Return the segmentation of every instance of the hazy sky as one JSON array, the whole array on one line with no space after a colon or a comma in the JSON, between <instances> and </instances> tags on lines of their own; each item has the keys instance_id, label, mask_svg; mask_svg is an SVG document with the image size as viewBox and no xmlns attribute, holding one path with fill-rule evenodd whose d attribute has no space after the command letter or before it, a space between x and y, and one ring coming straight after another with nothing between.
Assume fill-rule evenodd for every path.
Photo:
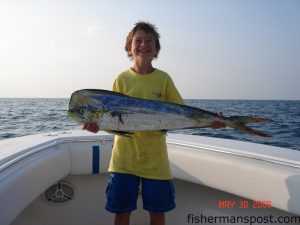
<instances>
[{"instance_id":1,"label":"hazy sky","mask_svg":"<svg viewBox=\"0 0 300 225\"><path fill-rule=\"evenodd\" d=\"M160 32L162 49L158 58L153 65L169 73L184 98L215 99L300 99L300 0L294 0L128 0L86 0L76 1L52 0L46 1L34 0L0 0L0 97L69 97L74 90L87 88L110 89L117 74L130 67L132 63L128 58L124 50L125 38L135 22L142 20L155 24Z\"/></svg>"}]
</instances>

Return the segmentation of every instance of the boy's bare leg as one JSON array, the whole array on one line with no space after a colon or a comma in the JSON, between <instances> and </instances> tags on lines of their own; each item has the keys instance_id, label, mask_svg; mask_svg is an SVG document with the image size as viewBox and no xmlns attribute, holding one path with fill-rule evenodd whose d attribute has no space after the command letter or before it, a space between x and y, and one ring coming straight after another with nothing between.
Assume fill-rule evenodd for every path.
<instances>
[{"instance_id":1,"label":"boy's bare leg","mask_svg":"<svg viewBox=\"0 0 300 225\"><path fill-rule=\"evenodd\" d=\"M150 212L150 225L165 225L165 213L161 212Z\"/></svg>"},{"instance_id":2,"label":"boy's bare leg","mask_svg":"<svg viewBox=\"0 0 300 225\"><path fill-rule=\"evenodd\" d=\"M114 224L117 225L129 225L129 222L131 213L130 212L128 213L116 213L115 215L115 219Z\"/></svg>"}]
</instances>

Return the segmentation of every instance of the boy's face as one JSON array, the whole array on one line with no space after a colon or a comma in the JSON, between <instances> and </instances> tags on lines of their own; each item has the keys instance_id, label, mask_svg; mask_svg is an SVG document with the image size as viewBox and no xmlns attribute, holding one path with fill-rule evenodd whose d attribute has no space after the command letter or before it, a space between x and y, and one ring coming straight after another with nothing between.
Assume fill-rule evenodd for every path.
<instances>
[{"instance_id":1,"label":"boy's face","mask_svg":"<svg viewBox=\"0 0 300 225\"><path fill-rule=\"evenodd\" d=\"M132 39L131 47L129 50L134 60L137 60L145 62L151 62L156 54L157 54L156 47L155 39L153 34L144 32L146 31L141 30L137 30L134 35Z\"/></svg>"}]
</instances>

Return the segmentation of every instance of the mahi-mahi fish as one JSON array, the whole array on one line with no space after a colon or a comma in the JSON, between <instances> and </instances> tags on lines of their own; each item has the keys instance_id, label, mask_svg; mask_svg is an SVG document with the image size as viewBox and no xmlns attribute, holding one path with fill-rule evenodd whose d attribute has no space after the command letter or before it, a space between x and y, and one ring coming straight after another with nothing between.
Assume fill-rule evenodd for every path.
<instances>
[{"instance_id":1,"label":"mahi-mahi fish","mask_svg":"<svg viewBox=\"0 0 300 225\"><path fill-rule=\"evenodd\" d=\"M266 122L272 121L266 118L253 116L231 116L227 117L202 109L190 106L166 102L136 98L112 91L96 89L82 89L74 92L71 96L69 104L68 115L74 120L82 124L89 122L97 123L101 130L120 135L126 136L130 136L136 132L141 131L160 131L165 133L172 130L190 129L211 127L212 122L219 122L224 124L229 127L254 135L264 137L270 137L270 135L246 126L247 123Z\"/></svg>"}]
</instances>

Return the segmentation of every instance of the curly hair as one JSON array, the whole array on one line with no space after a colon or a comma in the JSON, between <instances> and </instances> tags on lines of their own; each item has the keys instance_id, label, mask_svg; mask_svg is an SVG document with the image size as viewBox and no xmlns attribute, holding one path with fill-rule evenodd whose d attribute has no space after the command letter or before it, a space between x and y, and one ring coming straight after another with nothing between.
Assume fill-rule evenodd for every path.
<instances>
[{"instance_id":1,"label":"curly hair","mask_svg":"<svg viewBox=\"0 0 300 225\"><path fill-rule=\"evenodd\" d=\"M161 48L159 38L160 38L160 34L157 32L157 28L153 24L141 21L139 22L137 22L133 28L129 33L126 39L125 50L127 52L127 56L132 59L132 55L129 50L131 46L133 37L136 32L136 31L141 30L147 33L151 33L154 37L155 41L157 54L156 53L154 57L157 58L158 56L158 54Z\"/></svg>"}]
</instances>

